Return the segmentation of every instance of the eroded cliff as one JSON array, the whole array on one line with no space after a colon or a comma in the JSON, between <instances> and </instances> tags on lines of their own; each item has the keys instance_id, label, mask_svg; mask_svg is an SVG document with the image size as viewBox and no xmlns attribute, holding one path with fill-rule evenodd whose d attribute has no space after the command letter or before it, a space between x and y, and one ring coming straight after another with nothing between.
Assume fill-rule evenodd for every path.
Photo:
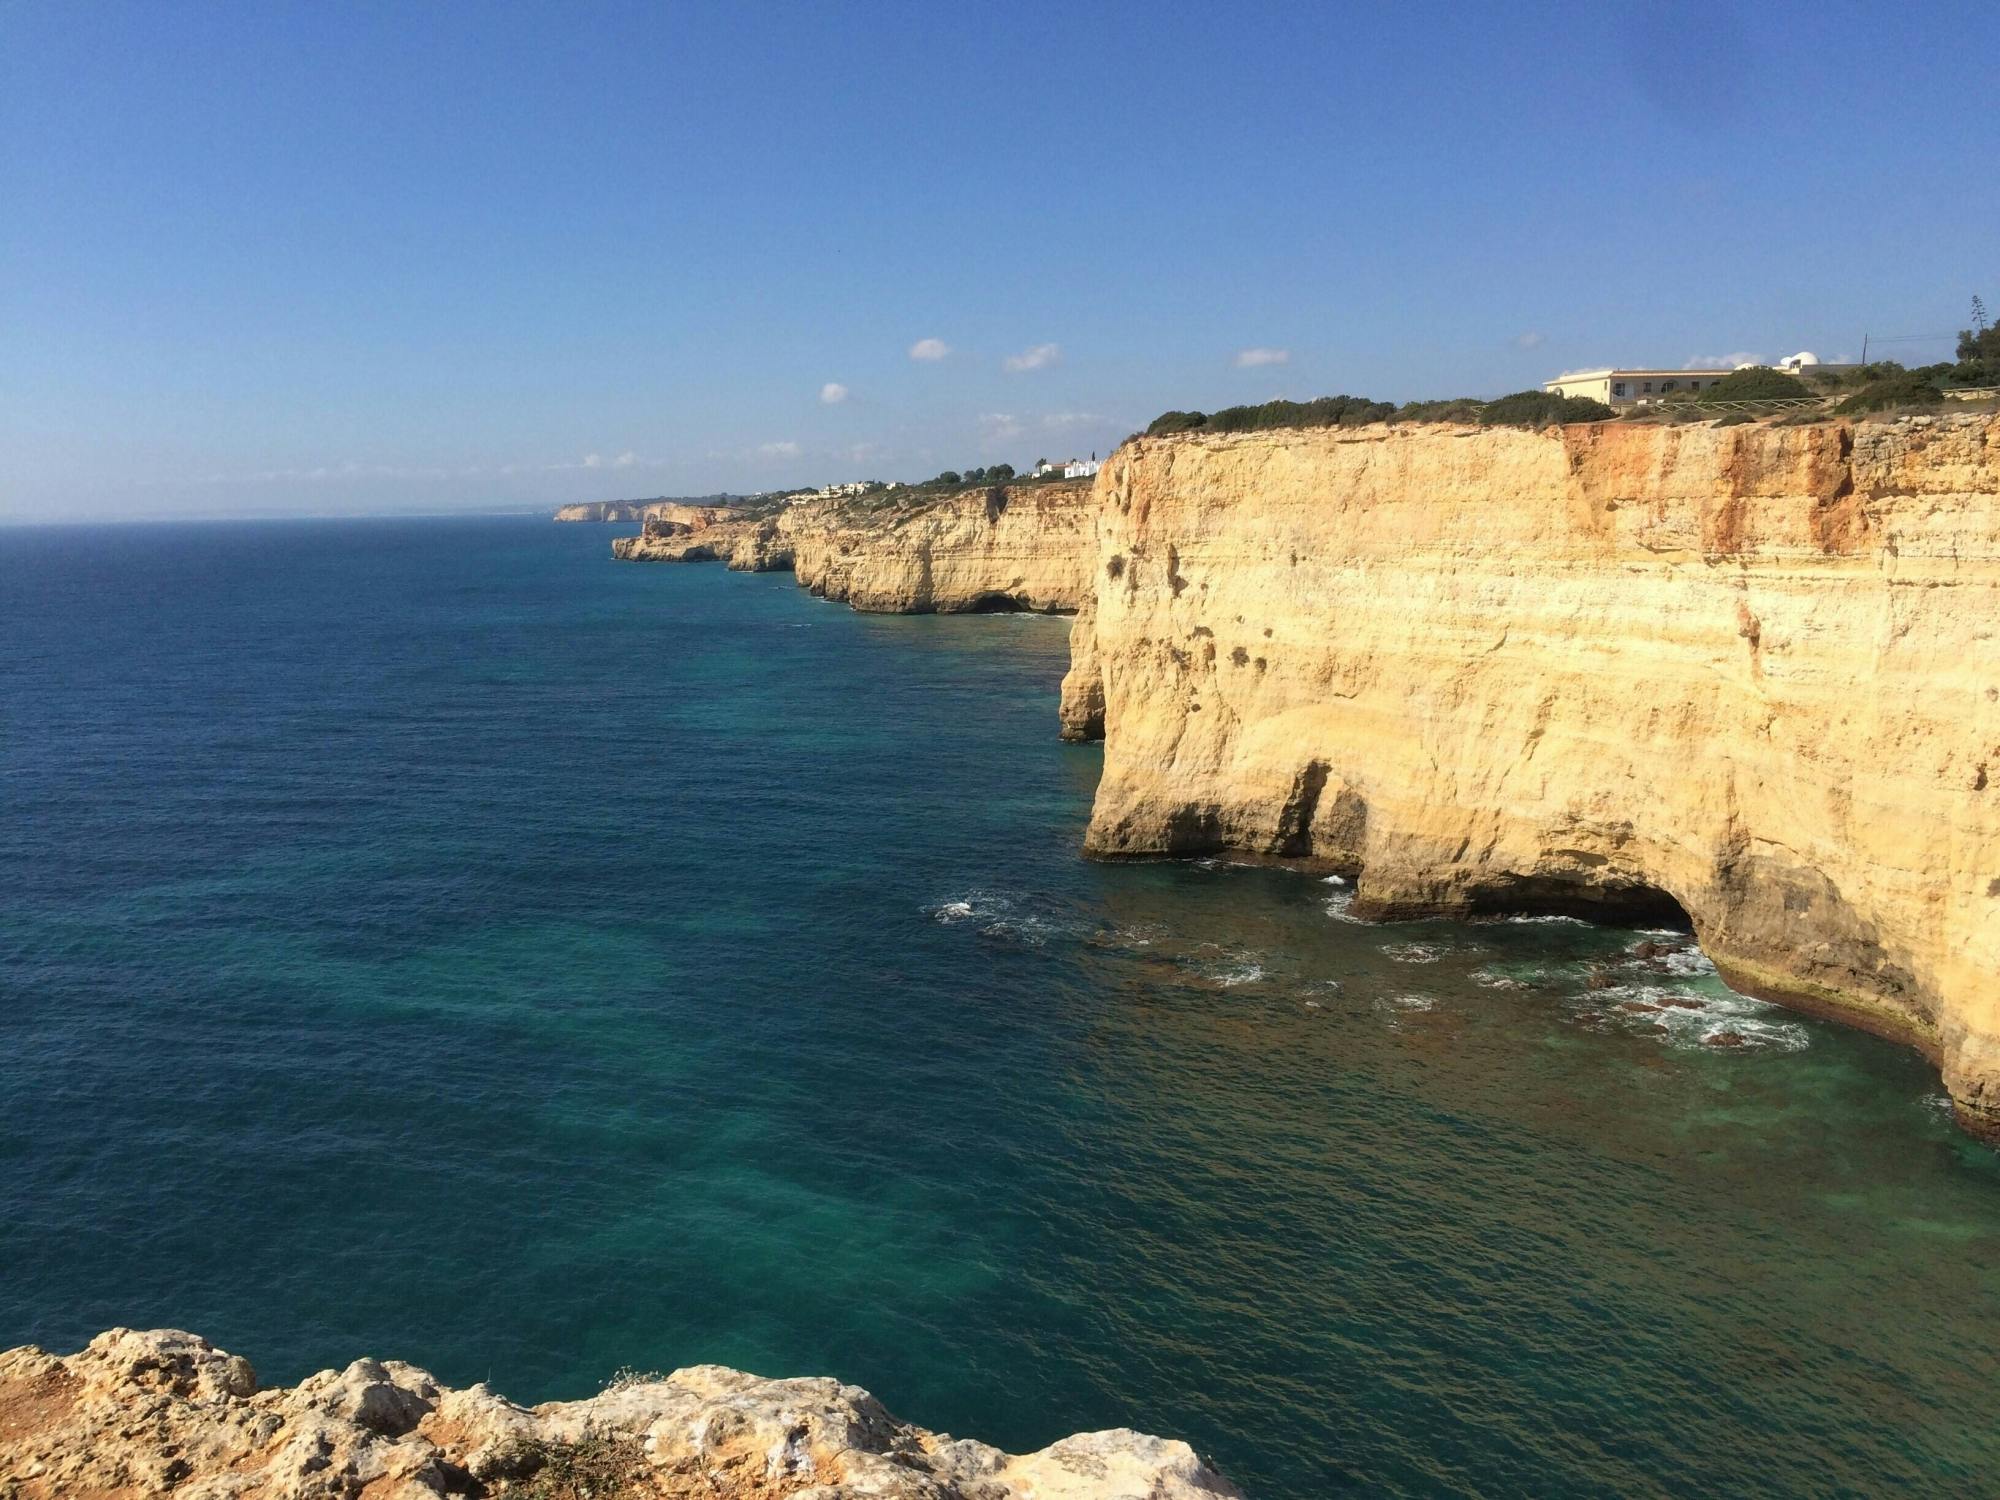
<instances>
[{"instance_id":1,"label":"eroded cliff","mask_svg":"<svg viewBox=\"0 0 2000 1500\"><path fill-rule=\"evenodd\" d=\"M1325 863L1357 875L1356 910L1385 917L1547 906L1642 914L1679 906L1731 985L1912 1042L1937 1059L1963 1122L1990 1136L2000 1123L2000 693L2000 429L1990 415L1795 427L1608 424L1538 432L1411 425L1139 440L1122 447L1100 474L1093 603L1079 621L1063 712L1066 735L1104 737L1104 769L1086 842L1101 856L1240 849Z\"/></svg>"},{"instance_id":2,"label":"eroded cliff","mask_svg":"<svg viewBox=\"0 0 2000 1500\"><path fill-rule=\"evenodd\" d=\"M816 502L790 508L781 516L781 528L790 536L799 583L816 594L868 611L906 613L961 612L995 609L1074 611L1089 589L1095 508L1089 482L1018 484L960 491L940 497L903 492L851 501Z\"/></svg>"},{"instance_id":3,"label":"eroded cliff","mask_svg":"<svg viewBox=\"0 0 2000 1500\"><path fill-rule=\"evenodd\" d=\"M594 1399L524 1408L480 1385L452 1390L411 1364L362 1360L281 1389L259 1390L251 1365L189 1333L119 1329L65 1359L28 1346L0 1354L0 1491L13 1500L119 1500L164 1493L190 1500L429 1500L507 1495L602 1496L607 1500L839 1500L1184 1500L1239 1494L1184 1445L1121 1429L1072 1437L1020 1458L898 1422L867 1392L829 1379L768 1380L711 1365L619 1382Z\"/></svg>"},{"instance_id":4,"label":"eroded cliff","mask_svg":"<svg viewBox=\"0 0 2000 1500\"><path fill-rule=\"evenodd\" d=\"M802 587L868 612L941 613L998 610L1073 611L1088 592L1095 506L1089 482L1021 484L947 492L901 490L860 497L803 501L764 516L648 517L643 535L616 539L612 554L624 560L684 562L721 561L740 571L794 570Z\"/></svg>"}]
</instances>

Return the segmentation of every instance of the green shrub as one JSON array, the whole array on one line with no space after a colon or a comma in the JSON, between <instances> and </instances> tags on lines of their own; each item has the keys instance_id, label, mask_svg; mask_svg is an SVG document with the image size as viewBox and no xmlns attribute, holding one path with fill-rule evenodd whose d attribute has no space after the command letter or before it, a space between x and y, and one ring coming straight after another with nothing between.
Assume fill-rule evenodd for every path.
<instances>
[{"instance_id":1,"label":"green shrub","mask_svg":"<svg viewBox=\"0 0 2000 1500\"><path fill-rule=\"evenodd\" d=\"M1835 415L1851 415L1908 406L1939 405L1944 399L1937 384L1922 371L1903 371L1874 381L1834 407Z\"/></svg>"},{"instance_id":2,"label":"green shrub","mask_svg":"<svg viewBox=\"0 0 2000 1500\"><path fill-rule=\"evenodd\" d=\"M1695 399L1701 403L1740 400L1781 399L1796 399L1813 394L1798 376L1764 366L1751 366L1734 371L1697 393Z\"/></svg>"},{"instance_id":3,"label":"green shrub","mask_svg":"<svg viewBox=\"0 0 2000 1500\"><path fill-rule=\"evenodd\" d=\"M1155 419L1147 429L1148 437L1193 430L1239 432L1329 426L1358 426L1390 419L1397 409L1391 404L1348 395L1340 395L1303 402L1275 400L1257 405L1235 406L1207 414L1196 411L1170 411Z\"/></svg>"},{"instance_id":4,"label":"green shrub","mask_svg":"<svg viewBox=\"0 0 2000 1500\"><path fill-rule=\"evenodd\" d=\"M1615 416L1612 408L1586 397L1565 396L1541 390L1526 390L1502 397L1485 405L1478 418L1484 425L1518 425L1538 428L1554 424L1605 421Z\"/></svg>"},{"instance_id":5,"label":"green shrub","mask_svg":"<svg viewBox=\"0 0 2000 1500\"><path fill-rule=\"evenodd\" d=\"M1397 409L1390 419L1395 422L1478 422L1483 404L1473 397L1447 399L1410 402Z\"/></svg>"},{"instance_id":6,"label":"green shrub","mask_svg":"<svg viewBox=\"0 0 2000 1500\"><path fill-rule=\"evenodd\" d=\"M530 1440L518 1444L502 1457L502 1468L527 1476L508 1491L527 1500L609 1500L642 1494L652 1470L640 1437L590 1428L573 1442Z\"/></svg>"}]
</instances>

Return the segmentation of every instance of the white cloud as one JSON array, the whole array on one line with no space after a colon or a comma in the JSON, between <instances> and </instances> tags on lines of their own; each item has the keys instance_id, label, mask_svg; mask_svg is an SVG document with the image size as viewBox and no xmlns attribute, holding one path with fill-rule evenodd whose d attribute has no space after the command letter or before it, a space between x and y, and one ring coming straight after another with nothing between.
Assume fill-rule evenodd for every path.
<instances>
[{"instance_id":1,"label":"white cloud","mask_svg":"<svg viewBox=\"0 0 2000 1500\"><path fill-rule=\"evenodd\" d=\"M1111 420L1103 415L1087 412L1057 412L1045 414L1042 419L1043 427L1052 431L1059 431L1077 427L1108 424Z\"/></svg>"},{"instance_id":2,"label":"white cloud","mask_svg":"<svg viewBox=\"0 0 2000 1500\"><path fill-rule=\"evenodd\" d=\"M1752 353L1739 351L1728 355L1691 358L1681 368L1689 370L1718 369L1733 369L1742 364L1762 364L1769 363L1762 356Z\"/></svg>"},{"instance_id":3,"label":"white cloud","mask_svg":"<svg viewBox=\"0 0 2000 1500\"><path fill-rule=\"evenodd\" d=\"M765 443L759 446L758 453L766 457L781 458L796 457L800 451L800 446L796 441L784 440Z\"/></svg>"},{"instance_id":4,"label":"white cloud","mask_svg":"<svg viewBox=\"0 0 2000 1500\"><path fill-rule=\"evenodd\" d=\"M983 440L990 444L1011 441L1021 436L1028 429L1017 414L993 412L980 414L978 420Z\"/></svg>"},{"instance_id":5,"label":"white cloud","mask_svg":"<svg viewBox=\"0 0 2000 1500\"><path fill-rule=\"evenodd\" d=\"M1238 369L1288 364L1291 352L1285 348L1262 347L1253 347L1240 350L1233 361Z\"/></svg>"},{"instance_id":6,"label":"white cloud","mask_svg":"<svg viewBox=\"0 0 2000 1500\"><path fill-rule=\"evenodd\" d=\"M820 389L819 400L824 404L833 405L846 401L850 393L848 387L838 382L827 382Z\"/></svg>"},{"instance_id":7,"label":"white cloud","mask_svg":"<svg viewBox=\"0 0 2000 1500\"><path fill-rule=\"evenodd\" d=\"M1517 335L1512 341L1515 347L1522 350L1532 350L1541 346L1546 340L1546 335L1539 331L1530 330Z\"/></svg>"},{"instance_id":8,"label":"white cloud","mask_svg":"<svg viewBox=\"0 0 2000 1500\"><path fill-rule=\"evenodd\" d=\"M950 353L950 348L942 339L927 337L917 341L909 347L908 354L910 359L922 362L935 362L944 360Z\"/></svg>"},{"instance_id":9,"label":"white cloud","mask_svg":"<svg viewBox=\"0 0 2000 1500\"><path fill-rule=\"evenodd\" d=\"M603 466L604 460L600 454L593 452L584 456L581 462L582 467L588 469L597 469Z\"/></svg>"},{"instance_id":10,"label":"white cloud","mask_svg":"<svg viewBox=\"0 0 2000 1500\"><path fill-rule=\"evenodd\" d=\"M1060 346L1054 342L1034 346L1019 354L1006 357L1003 361L1003 368L1011 374L1041 369L1059 362L1061 355Z\"/></svg>"},{"instance_id":11,"label":"white cloud","mask_svg":"<svg viewBox=\"0 0 2000 1500\"><path fill-rule=\"evenodd\" d=\"M640 462L634 452L628 450L619 454L613 462L612 467L620 469L628 469L636 466Z\"/></svg>"}]
</instances>

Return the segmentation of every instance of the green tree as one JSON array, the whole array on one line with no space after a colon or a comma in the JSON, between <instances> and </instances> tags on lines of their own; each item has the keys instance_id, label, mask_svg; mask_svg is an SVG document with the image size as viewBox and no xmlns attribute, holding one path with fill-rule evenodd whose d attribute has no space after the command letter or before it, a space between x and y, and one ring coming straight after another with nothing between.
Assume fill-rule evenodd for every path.
<instances>
[{"instance_id":1,"label":"green tree","mask_svg":"<svg viewBox=\"0 0 2000 1500\"><path fill-rule=\"evenodd\" d=\"M1002 463L989 467L986 471L986 482L991 483L1004 483L1016 478L1016 472L1011 464Z\"/></svg>"}]
</instances>

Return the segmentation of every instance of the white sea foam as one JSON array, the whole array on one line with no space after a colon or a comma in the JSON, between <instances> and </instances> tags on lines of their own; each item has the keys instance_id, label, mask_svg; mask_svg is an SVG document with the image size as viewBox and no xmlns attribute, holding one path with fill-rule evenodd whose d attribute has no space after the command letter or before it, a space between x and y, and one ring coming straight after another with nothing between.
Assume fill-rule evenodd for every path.
<instances>
[{"instance_id":1,"label":"white sea foam","mask_svg":"<svg viewBox=\"0 0 2000 1500\"><path fill-rule=\"evenodd\" d=\"M1494 970L1485 968L1473 971L1469 976L1476 983L1488 988L1506 990L1522 990L1530 987L1525 981L1502 974Z\"/></svg>"},{"instance_id":2,"label":"white sea foam","mask_svg":"<svg viewBox=\"0 0 2000 1500\"><path fill-rule=\"evenodd\" d=\"M1232 988L1264 979L1266 971L1261 964L1248 960L1214 972L1210 975L1221 987Z\"/></svg>"},{"instance_id":3,"label":"white sea foam","mask_svg":"<svg viewBox=\"0 0 2000 1500\"><path fill-rule=\"evenodd\" d=\"M1657 960L1666 973L1679 977L1707 976L1716 973L1714 962L1697 948L1689 947L1660 955Z\"/></svg>"},{"instance_id":4,"label":"white sea foam","mask_svg":"<svg viewBox=\"0 0 2000 1500\"><path fill-rule=\"evenodd\" d=\"M1410 1014L1420 1014L1434 1010L1438 1004L1435 997L1412 992L1379 998L1374 1003L1374 1008L1394 1025L1399 1017Z\"/></svg>"},{"instance_id":5,"label":"white sea foam","mask_svg":"<svg viewBox=\"0 0 2000 1500\"><path fill-rule=\"evenodd\" d=\"M1444 955L1445 949L1436 945L1417 942L1406 942L1387 946L1381 950L1385 956L1397 962L1409 964L1428 964L1438 962Z\"/></svg>"},{"instance_id":6,"label":"white sea foam","mask_svg":"<svg viewBox=\"0 0 2000 1500\"><path fill-rule=\"evenodd\" d=\"M1687 1049L1765 1049L1789 1053L1809 1047L1811 1035L1806 1026L1783 1019L1783 1010L1768 1003L1727 991L1692 993L1683 989L1654 985L1625 985L1590 994L1591 1008L1614 1020L1641 1027L1657 1027L1668 1045Z\"/></svg>"},{"instance_id":7,"label":"white sea foam","mask_svg":"<svg viewBox=\"0 0 2000 1500\"><path fill-rule=\"evenodd\" d=\"M1353 890L1337 890L1329 896L1324 907L1326 913L1335 920L1360 925L1365 925L1360 918L1355 917L1351 911L1354 895Z\"/></svg>"}]
</instances>

